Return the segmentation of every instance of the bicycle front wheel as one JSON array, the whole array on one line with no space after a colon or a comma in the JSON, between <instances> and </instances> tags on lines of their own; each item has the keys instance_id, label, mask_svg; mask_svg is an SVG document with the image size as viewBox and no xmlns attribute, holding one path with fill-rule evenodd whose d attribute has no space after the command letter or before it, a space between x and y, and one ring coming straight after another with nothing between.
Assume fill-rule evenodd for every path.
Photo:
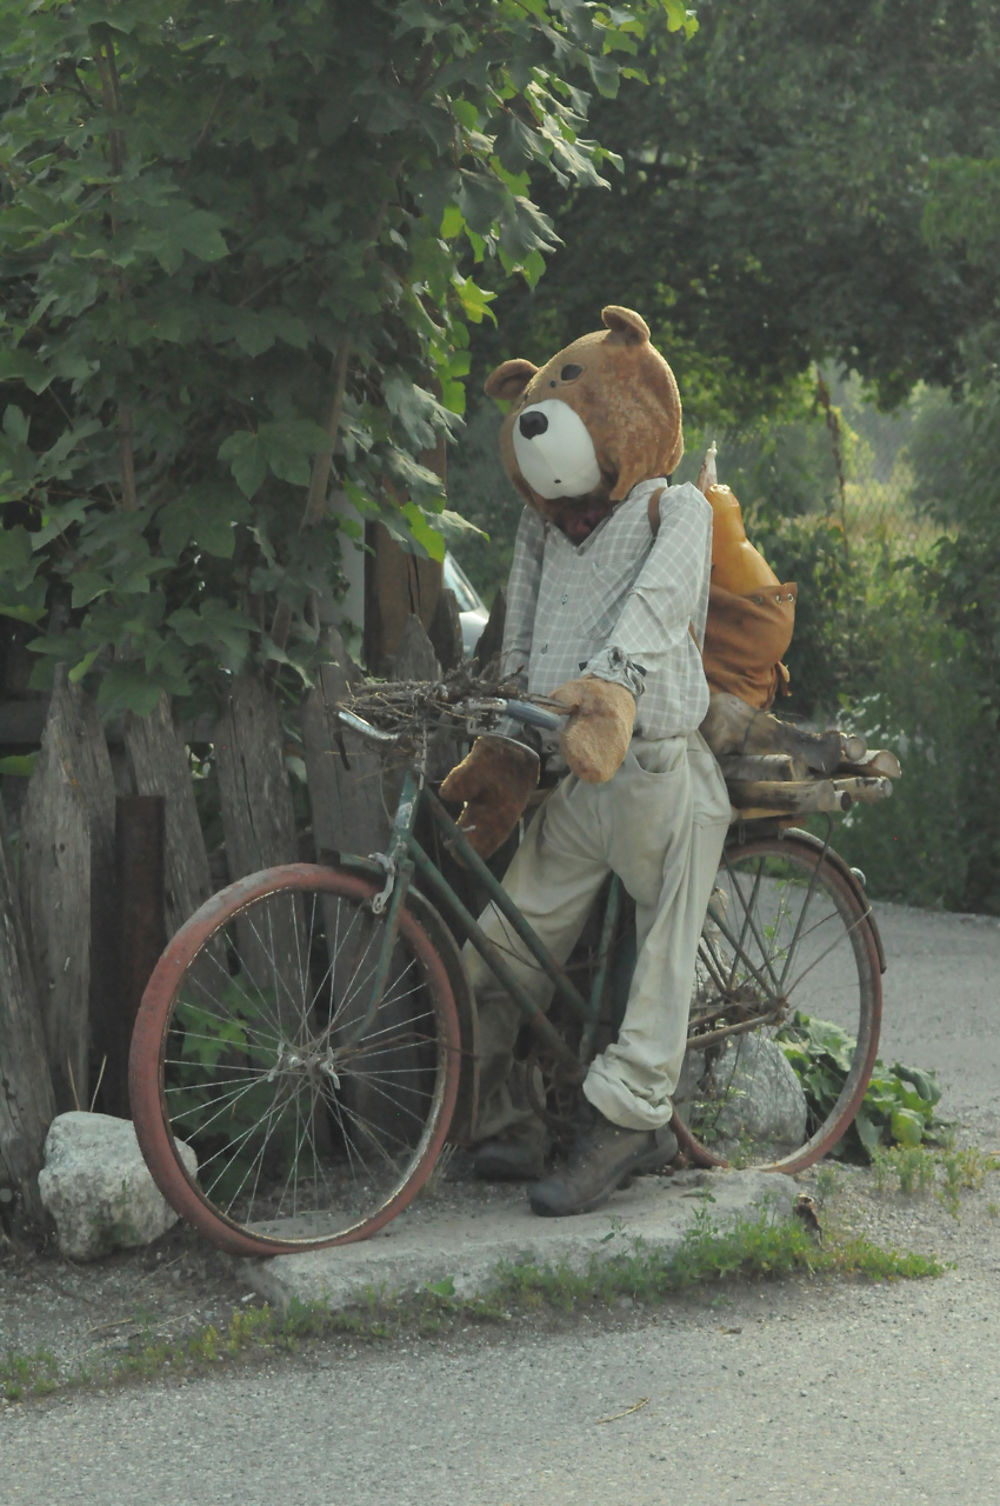
<instances>
[{"instance_id":1,"label":"bicycle front wheel","mask_svg":"<svg viewBox=\"0 0 1000 1506\"><path fill-rule=\"evenodd\" d=\"M701 941L686 1061L676 1100L680 1139L696 1161L797 1172L831 1150L849 1129L869 1083L877 1052L881 1013L881 965L876 935L863 890L832 852L805 833L794 831L726 847Z\"/></svg>"},{"instance_id":2,"label":"bicycle front wheel","mask_svg":"<svg viewBox=\"0 0 1000 1506\"><path fill-rule=\"evenodd\" d=\"M130 1093L137 1136L153 1178L173 1208L220 1247L239 1255L271 1255L354 1241L372 1234L407 1205L426 1180L447 1134L456 1099L461 1061L458 1015L446 967L423 927L404 905L391 943L384 918L371 911L376 882L343 870L300 864L274 868L238 881L209 900L174 936L153 973L138 1011L130 1055ZM375 998L372 984L381 953L389 948L385 983ZM197 1171L187 1165L183 1145L195 1152Z\"/></svg>"}]
</instances>

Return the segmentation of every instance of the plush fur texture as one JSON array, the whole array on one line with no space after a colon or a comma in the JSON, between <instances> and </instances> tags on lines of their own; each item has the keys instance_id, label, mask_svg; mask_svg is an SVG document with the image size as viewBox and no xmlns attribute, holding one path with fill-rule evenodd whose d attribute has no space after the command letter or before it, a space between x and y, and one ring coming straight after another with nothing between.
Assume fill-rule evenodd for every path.
<instances>
[{"instance_id":1,"label":"plush fur texture","mask_svg":"<svg viewBox=\"0 0 1000 1506\"><path fill-rule=\"evenodd\" d=\"M605 330L584 335L553 356L541 369L524 359L506 361L489 376L484 389L491 396L514 404L501 429L500 450L507 474L526 501L559 526L589 506L597 510L596 522L640 480L672 473L683 454L681 403L674 375L662 355L649 343L649 328L637 312L618 306L608 306L601 312ZM600 478L586 496L556 499L541 495L526 482L514 452L514 429L524 411L550 398L566 403L580 418L593 442Z\"/></svg>"},{"instance_id":2,"label":"plush fur texture","mask_svg":"<svg viewBox=\"0 0 1000 1506\"><path fill-rule=\"evenodd\" d=\"M570 709L572 714L560 740L563 753L572 772L585 782L600 783L610 780L625 758L632 735L636 708L635 699L629 691L620 685L589 676L568 682L554 691L552 697Z\"/></svg>"},{"instance_id":3,"label":"plush fur texture","mask_svg":"<svg viewBox=\"0 0 1000 1506\"><path fill-rule=\"evenodd\" d=\"M537 755L522 743L497 735L484 735L476 740L467 756L450 772L440 786L440 795L444 800L464 805L458 824L479 856L485 859L497 850L513 830L538 782L540 765Z\"/></svg>"}]
</instances>

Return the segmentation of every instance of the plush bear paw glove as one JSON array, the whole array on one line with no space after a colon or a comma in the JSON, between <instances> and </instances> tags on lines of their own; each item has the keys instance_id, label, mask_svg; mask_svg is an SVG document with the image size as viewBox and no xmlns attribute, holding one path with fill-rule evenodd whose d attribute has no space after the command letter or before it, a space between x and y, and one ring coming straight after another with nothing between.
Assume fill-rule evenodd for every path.
<instances>
[{"instance_id":1,"label":"plush bear paw glove","mask_svg":"<svg viewBox=\"0 0 1000 1506\"><path fill-rule=\"evenodd\" d=\"M477 738L467 756L446 776L438 791L444 800L465 803L458 824L479 856L485 859L495 852L514 828L538 782L540 765L538 756L525 745L497 734L488 734Z\"/></svg>"},{"instance_id":2,"label":"plush bear paw glove","mask_svg":"<svg viewBox=\"0 0 1000 1506\"><path fill-rule=\"evenodd\" d=\"M623 686L590 675L568 682L554 691L551 698L567 706L571 714L560 740L563 753L572 772L585 782L600 783L610 780L624 759L631 739L635 717L635 700L631 692Z\"/></svg>"}]
</instances>

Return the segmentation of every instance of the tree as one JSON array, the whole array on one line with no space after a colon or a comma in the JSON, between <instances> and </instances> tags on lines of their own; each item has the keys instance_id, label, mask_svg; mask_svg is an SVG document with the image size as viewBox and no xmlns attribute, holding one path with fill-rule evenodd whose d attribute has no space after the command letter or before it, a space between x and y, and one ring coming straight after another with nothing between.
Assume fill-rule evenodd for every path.
<instances>
[{"instance_id":1,"label":"tree","mask_svg":"<svg viewBox=\"0 0 1000 1506\"><path fill-rule=\"evenodd\" d=\"M484 331L484 365L503 355L550 349L592 324L602 303L617 300L641 309L677 370L685 402L695 418L755 417L773 407L816 362L835 361L860 373L890 406L920 381L948 386L963 381L969 338L996 310L996 271L965 236L943 241L927 232L948 180L971 215L983 188L971 165L996 154L995 104L1000 58L994 6L982 0L858 0L832 7L817 0L761 0L749 7L702 0L698 32L684 48L659 49L651 88L597 104L592 120L601 140L621 154L625 167L615 195L597 195L583 185L546 184L540 199L565 241L537 290L509 286L496 304L502 339ZM963 183L942 163L955 154L970 163Z\"/></svg>"},{"instance_id":2,"label":"tree","mask_svg":"<svg viewBox=\"0 0 1000 1506\"><path fill-rule=\"evenodd\" d=\"M5 182L0 264L7 313L2 356L2 612L39 630L32 644L45 663L66 662L73 681L95 679L102 709L149 710L162 690L186 700L210 697L250 659L286 665L306 682L319 655L317 616L337 587L341 536L375 513L414 548L441 554L444 545L428 521L445 501L432 458L462 413L469 327L486 317L491 297L476 268L489 264L534 283L556 242L553 226L531 198L534 175L599 186L607 151L582 135L592 90L610 95L636 68L649 13L678 30L688 23L679 0L652 0L628 13L585 0L310 0L292 6L211 0L41 0L27 10L16 0L0 2L0 160Z\"/></svg>"}]
</instances>

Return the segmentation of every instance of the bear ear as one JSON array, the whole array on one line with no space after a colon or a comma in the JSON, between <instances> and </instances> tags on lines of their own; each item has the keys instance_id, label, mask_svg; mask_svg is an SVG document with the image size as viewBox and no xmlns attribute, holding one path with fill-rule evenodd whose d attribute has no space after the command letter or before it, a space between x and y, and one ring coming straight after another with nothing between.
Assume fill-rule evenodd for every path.
<instances>
[{"instance_id":1,"label":"bear ear","mask_svg":"<svg viewBox=\"0 0 1000 1506\"><path fill-rule=\"evenodd\" d=\"M485 380L484 389L487 395L501 401L512 401L521 395L539 369L529 361L524 359L512 359L501 364Z\"/></svg>"},{"instance_id":2,"label":"bear ear","mask_svg":"<svg viewBox=\"0 0 1000 1506\"><path fill-rule=\"evenodd\" d=\"M640 315L634 311L620 306L607 306L602 311L602 320L613 336L617 336L624 343L630 345L639 345L648 343L650 335L649 327Z\"/></svg>"}]
</instances>

